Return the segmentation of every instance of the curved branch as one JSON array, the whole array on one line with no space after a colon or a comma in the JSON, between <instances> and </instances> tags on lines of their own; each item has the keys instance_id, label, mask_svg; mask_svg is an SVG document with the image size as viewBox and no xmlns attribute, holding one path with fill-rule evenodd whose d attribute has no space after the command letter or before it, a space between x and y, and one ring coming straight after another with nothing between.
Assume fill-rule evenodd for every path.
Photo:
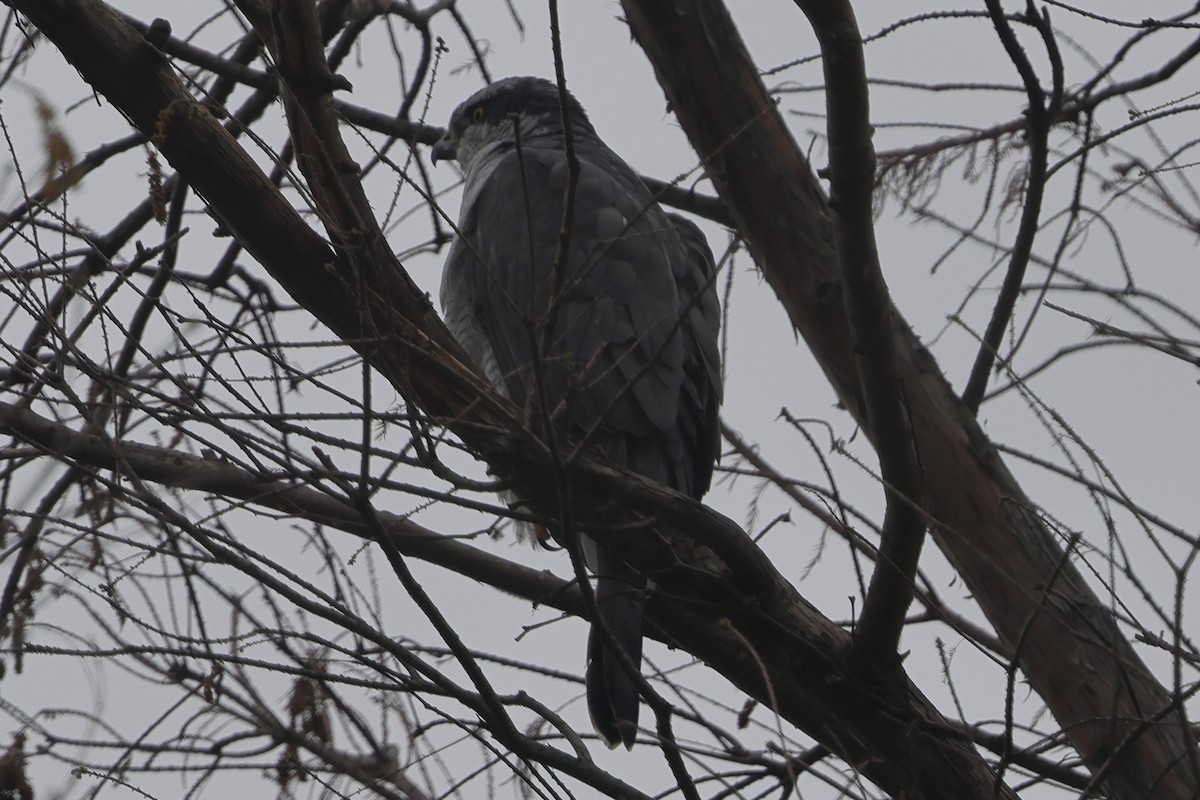
<instances>
[{"instance_id":1,"label":"curved branch","mask_svg":"<svg viewBox=\"0 0 1200 800\"><path fill-rule=\"evenodd\" d=\"M825 75L830 148L831 207L837 210L835 225L838 258L847 313L854 342L866 413L870 420L887 495L879 559L871 579L856 630L855 654L868 664L895 662L905 615L912 600L916 572L926 528L922 495L922 466L911 429L906 387L895 357L896 344L890 317L890 294L881 270L874 232L873 193L876 176L862 38L849 2L812 2L796 0L813 25L820 42Z\"/></svg>"},{"instance_id":2,"label":"curved branch","mask_svg":"<svg viewBox=\"0 0 1200 800\"><path fill-rule=\"evenodd\" d=\"M1040 224L1040 217L1047 178L1049 151L1049 133L1060 108L1063 88L1062 64L1047 17L1038 14L1030 2L1030 22L1041 34L1046 44L1053 71L1053 89L1047 103L1035 72L1002 10L998 0L987 0L987 6L997 33L1010 59L1016 67L1025 86L1029 104L1026 111L1029 153L1025 198L1017 234L1004 280L963 393L963 402L972 413L977 413L986 391L989 375L998 356L1002 338L1013 313Z\"/></svg>"}]
</instances>

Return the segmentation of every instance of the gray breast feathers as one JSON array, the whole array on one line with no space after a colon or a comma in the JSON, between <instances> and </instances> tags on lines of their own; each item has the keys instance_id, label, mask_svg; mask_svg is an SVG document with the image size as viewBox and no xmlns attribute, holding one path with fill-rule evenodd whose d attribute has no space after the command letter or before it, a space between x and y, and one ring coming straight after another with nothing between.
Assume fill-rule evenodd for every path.
<instances>
[{"instance_id":1,"label":"gray breast feathers","mask_svg":"<svg viewBox=\"0 0 1200 800\"><path fill-rule=\"evenodd\" d=\"M719 316L712 281L712 260L701 234L691 223L663 214L630 168L606 151L582 147L574 219L566 254L558 255L568 172L563 151L533 146L501 155L469 175L458 237L453 245L441 288L448 325L488 376L518 405L543 396L566 430L591 433L612 458L679 490L698 497L708 486L714 452L715 411L721 397L716 347Z\"/></svg>"}]
</instances>

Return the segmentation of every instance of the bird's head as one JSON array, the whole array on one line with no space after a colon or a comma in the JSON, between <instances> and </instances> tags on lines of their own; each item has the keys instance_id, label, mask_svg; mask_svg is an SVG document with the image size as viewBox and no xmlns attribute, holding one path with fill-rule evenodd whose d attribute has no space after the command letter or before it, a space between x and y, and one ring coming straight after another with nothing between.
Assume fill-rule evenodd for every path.
<instances>
[{"instance_id":1,"label":"bird's head","mask_svg":"<svg viewBox=\"0 0 1200 800\"><path fill-rule=\"evenodd\" d=\"M447 132L432 148L431 159L435 165L440 160L457 159L466 171L476 155L489 146L511 146L516 143L518 130L522 141L549 135L562 135L562 118L559 89L555 83L538 77L510 77L495 82L476 92L456 108L451 117ZM573 129L583 131L593 130L584 110L572 95L567 93L567 105Z\"/></svg>"}]
</instances>

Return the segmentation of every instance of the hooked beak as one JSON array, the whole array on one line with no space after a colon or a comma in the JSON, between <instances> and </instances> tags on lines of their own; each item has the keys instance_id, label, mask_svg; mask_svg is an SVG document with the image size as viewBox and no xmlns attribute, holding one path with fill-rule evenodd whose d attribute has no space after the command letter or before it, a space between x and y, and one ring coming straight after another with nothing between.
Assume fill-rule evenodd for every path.
<instances>
[{"instance_id":1,"label":"hooked beak","mask_svg":"<svg viewBox=\"0 0 1200 800\"><path fill-rule=\"evenodd\" d=\"M435 167L439 161L452 160L456 158L457 141L452 137L452 133L448 132L432 146L430 158L432 163Z\"/></svg>"}]
</instances>

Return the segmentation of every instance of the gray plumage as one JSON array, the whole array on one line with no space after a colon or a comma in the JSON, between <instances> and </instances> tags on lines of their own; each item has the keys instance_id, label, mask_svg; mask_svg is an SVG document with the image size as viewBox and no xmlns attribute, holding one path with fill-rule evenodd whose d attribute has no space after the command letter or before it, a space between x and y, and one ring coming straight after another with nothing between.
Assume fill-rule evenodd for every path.
<instances>
[{"instance_id":1,"label":"gray plumage","mask_svg":"<svg viewBox=\"0 0 1200 800\"><path fill-rule=\"evenodd\" d=\"M719 445L717 415L721 394L718 336L720 313L713 284L714 262L704 236L694 224L661 210L635 172L600 140L580 105L570 96L567 105L579 167L574 222L558 275L554 275L569 175L558 88L538 77L498 80L457 107L445 137L434 146L433 159L457 157L466 179L458 228L443 274L441 300L448 326L493 383L526 412L532 429L541 432L537 401L543 397L558 422L557 434L585 435L613 461L697 499L708 490ZM614 655L594 622L588 645L587 696L593 723L606 743L632 745L636 734L639 700L636 682ZM636 667L640 664L645 580L607 549L585 539L583 551L596 576L600 617Z\"/></svg>"}]
</instances>

